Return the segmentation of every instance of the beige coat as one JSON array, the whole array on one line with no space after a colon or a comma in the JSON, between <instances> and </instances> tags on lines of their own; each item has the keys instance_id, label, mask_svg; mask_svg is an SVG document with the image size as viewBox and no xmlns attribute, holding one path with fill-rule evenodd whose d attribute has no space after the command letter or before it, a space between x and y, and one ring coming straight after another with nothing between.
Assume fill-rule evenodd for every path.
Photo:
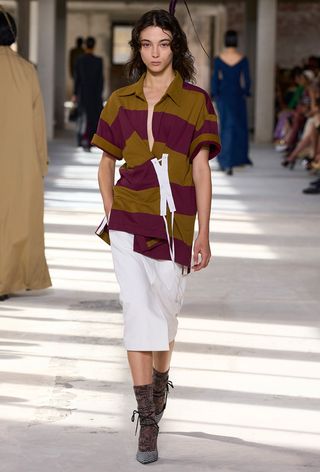
<instances>
[{"instance_id":1,"label":"beige coat","mask_svg":"<svg viewBox=\"0 0 320 472\"><path fill-rule=\"evenodd\" d=\"M34 67L6 46L0 46L0 295L11 293L26 289L39 289L49 287L51 283L44 252L44 238L43 215L44 197L43 178L47 171L47 149L43 105L37 75Z\"/></svg>"}]
</instances>

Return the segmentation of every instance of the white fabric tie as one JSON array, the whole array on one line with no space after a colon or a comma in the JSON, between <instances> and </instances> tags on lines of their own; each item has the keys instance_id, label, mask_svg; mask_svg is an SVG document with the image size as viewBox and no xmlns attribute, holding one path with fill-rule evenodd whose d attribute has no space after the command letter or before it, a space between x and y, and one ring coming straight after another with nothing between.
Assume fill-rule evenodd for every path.
<instances>
[{"instance_id":1,"label":"white fabric tie","mask_svg":"<svg viewBox=\"0 0 320 472\"><path fill-rule=\"evenodd\" d=\"M154 167L158 179L160 191L160 214L163 218L165 225L170 254L171 259L174 263L175 259L174 234L173 235L174 221L174 213L176 210L170 184L168 170L168 154L162 154L162 157L159 161L157 158L153 158L151 161ZM166 216L167 214L167 206L171 214L172 236L172 241L170 241L170 238Z\"/></svg>"}]
</instances>

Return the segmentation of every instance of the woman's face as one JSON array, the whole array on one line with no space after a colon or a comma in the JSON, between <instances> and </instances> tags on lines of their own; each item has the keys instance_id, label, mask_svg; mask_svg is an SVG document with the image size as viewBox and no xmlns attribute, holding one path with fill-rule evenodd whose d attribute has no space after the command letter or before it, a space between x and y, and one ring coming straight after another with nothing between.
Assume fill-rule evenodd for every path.
<instances>
[{"instance_id":1,"label":"woman's face","mask_svg":"<svg viewBox=\"0 0 320 472\"><path fill-rule=\"evenodd\" d=\"M172 35L169 31L163 30L157 26L149 26L140 32L140 43L141 45L140 52L142 60L146 66L148 71L155 73L161 73L168 68L172 68L173 52L172 54L171 45Z\"/></svg>"}]
</instances>

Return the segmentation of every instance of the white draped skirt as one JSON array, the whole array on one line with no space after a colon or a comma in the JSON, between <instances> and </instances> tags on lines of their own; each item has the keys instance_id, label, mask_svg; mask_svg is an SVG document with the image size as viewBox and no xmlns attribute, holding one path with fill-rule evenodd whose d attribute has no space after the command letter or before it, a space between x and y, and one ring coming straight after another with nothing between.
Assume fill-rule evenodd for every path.
<instances>
[{"instance_id":1,"label":"white draped skirt","mask_svg":"<svg viewBox=\"0 0 320 472\"><path fill-rule=\"evenodd\" d=\"M182 266L171 261L153 259L133 251L133 235L125 232L110 230L111 247L115 272L120 288L120 301L123 307L124 325L124 345L127 350L138 351L169 351L169 343L174 340L177 332L178 322L177 318L182 306L186 282L186 276L182 276Z\"/></svg>"}]
</instances>

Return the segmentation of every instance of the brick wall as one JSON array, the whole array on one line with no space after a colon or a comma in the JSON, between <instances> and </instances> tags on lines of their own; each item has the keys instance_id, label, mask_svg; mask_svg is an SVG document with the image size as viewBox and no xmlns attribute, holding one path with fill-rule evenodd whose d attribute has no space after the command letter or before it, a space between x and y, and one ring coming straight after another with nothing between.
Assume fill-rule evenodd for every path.
<instances>
[{"instance_id":1,"label":"brick wall","mask_svg":"<svg viewBox=\"0 0 320 472\"><path fill-rule=\"evenodd\" d=\"M320 0L300 3L292 2L278 2L277 29L277 52L276 50L277 63L282 67L292 67L295 65L302 65L310 55L320 56ZM245 1L241 2L231 2L226 4L227 10L227 28L236 30L239 34L239 48L245 53L244 47L245 27Z\"/></svg>"},{"instance_id":2,"label":"brick wall","mask_svg":"<svg viewBox=\"0 0 320 472\"><path fill-rule=\"evenodd\" d=\"M245 2L229 2L226 4L227 12L227 29L232 29L238 32L239 45L239 49L245 54L244 48L245 34Z\"/></svg>"},{"instance_id":3,"label":"brick wall","mask_svg":"<svg viewBox=\"0 0 320 472\"><path fill-rule=\"evenodd\" d=\"M320 56L320 1L312 1L314 2L295 3L289 2L279 3L278 8L277 31L277 63L282 67L291 67L295 65L302 65L305 60L311 55Z\"/></svg>"}]
</instances>

